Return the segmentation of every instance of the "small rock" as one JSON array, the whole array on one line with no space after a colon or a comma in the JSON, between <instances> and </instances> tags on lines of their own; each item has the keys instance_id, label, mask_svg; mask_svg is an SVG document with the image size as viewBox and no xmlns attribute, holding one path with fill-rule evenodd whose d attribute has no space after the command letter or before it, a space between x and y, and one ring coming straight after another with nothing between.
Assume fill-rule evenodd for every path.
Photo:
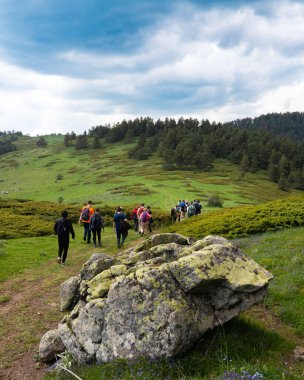
<instances>
[{"instance_id":1,"label":"small rock","mask_svg":"<svg viewBox=\"0 0 304 380\"><path fill-rule=\"evenodd\" d=\"M42 361L47 362L51 362L56 360L56 355L62 353L65 349L65 348L59 335L59 331L57 329L49 331L42 337L42 338L40 342L39 349L39 356Z\"/></svg>"}]
</instances>

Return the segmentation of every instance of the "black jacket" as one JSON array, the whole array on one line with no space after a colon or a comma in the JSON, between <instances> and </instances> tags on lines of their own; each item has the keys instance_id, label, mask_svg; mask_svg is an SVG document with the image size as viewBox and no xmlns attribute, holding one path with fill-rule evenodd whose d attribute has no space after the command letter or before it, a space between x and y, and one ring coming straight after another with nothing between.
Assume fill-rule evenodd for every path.
<instances>
[{"instance_id":1,"label":"black jacket","mask_svg":"<svg viewBox=\"0 0 304 380\"><path fill-rule=\"evenodd\" d=\"M62 217L62 218L56 220L54 227L54 231L57 236L58 236L58 240L63 241L68 241L69 239L69 234L71 233L73 240L75 237L75 235L73 227L71 222L67 219Z\"/></svg>"}]
</instances>

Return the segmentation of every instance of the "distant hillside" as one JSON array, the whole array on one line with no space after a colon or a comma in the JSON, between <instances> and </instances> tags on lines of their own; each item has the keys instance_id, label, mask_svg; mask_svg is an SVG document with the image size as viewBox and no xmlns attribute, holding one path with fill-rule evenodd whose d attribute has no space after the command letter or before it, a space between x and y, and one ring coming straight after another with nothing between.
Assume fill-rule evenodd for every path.
<instances>
[{"instance_id":1,"label":"distant hillside","mask_svg":"<svg viewBox=\"0 0 304 380\"><path fill-rule=\"evenodd\" d=\"M212 173L218 160L224 160L238 166L241 178L244 178L246 173L253 173L263 170L270 180L278 185L279 189L285 191L291 189L304 190L304 141L302 137L302 127L304 116L300 112L290 114L271 114L252 119L237 120L229 123L211 123L207 120L187 119L181 118L177 121L173 119L155 120L148 117L119 122L112 127L106 126L97 126L82 134L68 133L64 136L59 135L43 136L32 138L20 135L20 132L5 132L0 135L0 154L34 150L38 148L47 151L49 145L59 153L65 151L70 154L72 148L75 155L86 153L90 156L105 150L115 150L119 154L115 147L121 145L128 147L125 158L131 159L129 167L134 165L135 161L144 166L141 162L148 161L152 158L156 158L165 172L174 171Z\"/></svg>"},{"instance_id":2,"label":"distant hillside","mask_svg":"<svg viewBox=\"0 0 304 380\"><path fill-rule=\"evenodd\" d=\"M268 132L274 135L286 136L296 141L304 141L304 112L288 112L286 113L272 113L264 115L259 116L254 118L248 118L238 119L230 122L224 123L224 125L237 127L242 128L249 130L263 130Z\"/></svg>"},{"instance_id":3,"label":"distant hillside","mask_svg":"<svg viewBox=\"0 0 304 380\"><path fill-rule=\"evenodd\" d=\"M212 171L207 172L196 170L166 170L163 166L163 158L153 153L145 160L136 160L129 158L128 154L137 143L128 143L125 139L115 143L107 142L104 138L100 140L100 147L93 149L94 137L87 136L89 148L83 149L76 149L74 139L69 146L64 146L64 136L56 135L44 136L47 143L47 147L39 148L36 144L37 139L26 136L18 137L17 142L17 150L0 156L0 194L3 198L24 199L55 202L65 204L77 204L77 209L90 198L98 206L110 205L113 210L118 204L126 207L128 212L133 206L143 202L150 205L154 210L158 208L168 212L180 198L189 200L198 199L202 201L205 208L209 197L216 193L224 203L224 208L242 204L250 204L261 203L286 196L286 192L280 190L276 184L269 181L266 171L262 171L241 173L239 166L223 159L214 159ZM299 190L291 190L287 193L299 193Z\"/></svg>"}]
</instances>

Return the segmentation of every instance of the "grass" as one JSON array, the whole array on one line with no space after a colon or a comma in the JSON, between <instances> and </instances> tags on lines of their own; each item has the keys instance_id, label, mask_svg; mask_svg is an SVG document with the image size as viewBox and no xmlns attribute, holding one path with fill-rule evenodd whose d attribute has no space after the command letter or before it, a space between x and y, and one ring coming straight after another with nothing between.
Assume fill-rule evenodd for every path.
<instances>
[{"instance_id":1,"label":"grass","mask_svg":"<svg viewBox=\"0 0 304 380\"><path fill-rule=\"evenodd\" d=\"M28 352L36 353L37 345L44 332L56 326L62 315L58 309L58 295L59 285L68 278L78 274L82 265L96 250L82 241L82 227L75 225L76 241L71 241L66 267L56 264L57 240L52 234L53 222L63 208L69 207L70 215L77 219L80 206L90 198L99 206L109 205L109 222L114 205L132 206L142 202L149 203L154 211L158 207L157 214L171 209L178 199L201 199L204 206L210 195L217 194L224 202L225 209L214 211L204 207L204 215L177 224L165 230L177 231L187 235L201 237L209 233L218 233L233 239L249 255L275 275L269 289L269 296L265 304L251 309L227 324L205 335L190 352L172 361L163 360L155 362L140 360L133 363L122 361L96 366L74 368L83 379L193 379L209 380L222 379L225 373L247 371L252 375L257 372L263 373L263 379L299 380L304 377L304 363L295 363L291 353L296 344L304 346L304 317L303 250L302 245L303 227L290 228L304 223L304 197L286 199L286 195L267 179L266 173L261 171L240 176L239 168L223 160L216 161L213 171L208 173L193 171L163 171L161 158L153 156L147 161L135 161L128 159L127 152L132 145L102 143L102 149L76 152L73 147L63 149L63 136L47 136L48 147L44 149L36 148L36 139L25 136L17 142L19 151L1 156L0 167L1 174L0 193L5 198L0 201L0 209L13 223L9 229L4 224L0 230L0 337L0 365L10 366ZM117 253L115 237L110 226L106 227L103 237L103 251L110 254ZM127 241L128 246L139 238L132 230ZM258 233L275 229L281 231L251 236ZM34 200L32 202L16 202L14 198ZM58 377L65 380L70 378L66 373ZM288 195L300 195L296 190ZM285 198L266 204L260 203ZM14 230L10 237L7 230ZM253 206L236 207L244 204ZM63 204L57 202L60 196ZM55 378L55 373L48 378Z\"/></svg>"},{"instance_id":2,"label":"grass","mask_svg":"<svg viewBox=\"0 0 304 380\"><path fill-rule=\"evenodd\" d=\"M269 181L265 172L248 173L242 178L238 167L224 160L216 161L212 172L184 171L166 171L162 169L162 159L155 156L146 161L135 161L128 158L128 151L132 145L123 143L113 144L103 143L99 150L76 151L74 147L63 148L63 136L47 136L48 148L37 148L34 141L25 136L18 141L20 151L10 153L1 157L0 168L3 180L0 184L0 192L7 198L21 198L39 201L48 201L57 202L60 196L68 204L76 203L81 204L89 198L104 205L134 205L142 202L149 203L153 208L157 207L163 210L170 210L180 198L191 200L197 198L205 202L211 194L218 194L224 201L224 206L228 207L243 204L259 203L279 198L285 197L286 193L278 189L277 185ZM26 150L22 148L22 141L24 141ZM300 193L293 190L293 194Z\"/></svg>"},{"instance_id":3,"label":"grass","mask_svg":"<svg viewBox=\"0 0 304 380\"><path fill-rule=\"evenodd\" d=\"M241 239L236 241L242 250L260 264L271 272L275 277L270 286L270 294L265 304L278 315L288 326L293 327L296 333L304 339L304 258L303 237L304 229L302 227L283 231L255 236L245 239Z\"/></svg>"}]
</instances>

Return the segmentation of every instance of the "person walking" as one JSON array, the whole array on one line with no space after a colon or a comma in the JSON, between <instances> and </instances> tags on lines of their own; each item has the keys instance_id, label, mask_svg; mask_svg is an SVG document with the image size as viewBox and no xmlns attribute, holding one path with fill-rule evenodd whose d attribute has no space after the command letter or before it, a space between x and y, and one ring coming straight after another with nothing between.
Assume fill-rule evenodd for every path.
<instances>
[{"instance_id":1,"label":"person walking","mask_svg":"<svg viewBox=\"0 0 304 380\"><path fill-rule=\"evenodd\" d=\"M54 231L58 238L58 256L57 260L59 264L65 265L65 263L67 256L69 245L69 239L70 233L72 236L73 241L75 239L75 235L73 227L71 221L67 219L68 215L68 213L65 209L62 213L62 217L61 218L56 220L54 227Z\"/></svg>"},{"instance_id":2,"label":"person walking","mask_svg":"<svg viewBox=\"0 0 304 380\"><path fill-rule=\"evenodd\" d=\"M101 245L101 231L102 227L104 230L104 224L102 216L100 213L100 209L98 208L97 207L91 219L90 224L90 231L91 231L93 235L93 241L95 249L96 247L96 236L97 234L99 248Z\"/></svg>"},{"instance_id":3,"label":"person walking","mask_svg":"<svg viewBox=\"0 0 304 380\"><path fill-rule=\"evenodd\" d=\"M148 212L147 208L144 208L143 212L141 213L139 218L140 222L140 229L139 233L143 236L147 230L150 217L151 217Z\"/></svg>"},{"instance_id":4,"label":"person walking","mask_svg":"<svg viewBox=\"0 0 304 380\"><path fill-rule=\"evenodd\" d=\"M81 213L79 219L79 224L82 223L83 223L84 229L84 233L83 238L85 242L86 240L89 245L91 237L90 222L92 217L94 213L94 208L91 206L93 205L92 201L88 201L87 205L86 205L82 208Z\"/></svg>"},{"instance_id":5,"label":"person walking","mask_svg":"<svg viewBox=\"0 0 304 380\"><path fill-rule=\"evenodd\" d=\"M144 208L144 203L142 203L138 208L137 212L138 226L138 233L141 234L142 227L141 224L141 219L140 217L143 212L145 207Z\"/></svg>"},{"instance_id":6,"label":"person walking","mask_svg":"<svg viewBox=\"0 0 304 380\"><path fill-rule=\"evenodd\" d=\"M123 246L125 238L126 237L124 233L123 222L126 221L127 221L126 215L122 212L122 208L120 207L118 207L114 215L113 222L113 229L116 234L117 238L117 244L118 248L121 248Z\"/></svg>"},{"instance_id":7,"label":"person walking","mask_svg":"<svg viewBox=\"0 0 304 380\"><path fill-rule=\"evenodd\" d=\"M133 220L134 224L134 229L136 233L138 230L138 221L137 212L139 207L136 206L133 210L131 214L131 219Z\"/></svg>"},{"instance_id":8,"label":"person walking","mask_svg":"<svg viewBox=\"0 0 304 380\"><path fill-rule=\"evenodd\" d=\"M151 207L149 206L147 206L147 211L149 215L147 229L148 227L149 232L152 233L152 225L154 221L152 215Z\"/></svg>"}]
</instances>

